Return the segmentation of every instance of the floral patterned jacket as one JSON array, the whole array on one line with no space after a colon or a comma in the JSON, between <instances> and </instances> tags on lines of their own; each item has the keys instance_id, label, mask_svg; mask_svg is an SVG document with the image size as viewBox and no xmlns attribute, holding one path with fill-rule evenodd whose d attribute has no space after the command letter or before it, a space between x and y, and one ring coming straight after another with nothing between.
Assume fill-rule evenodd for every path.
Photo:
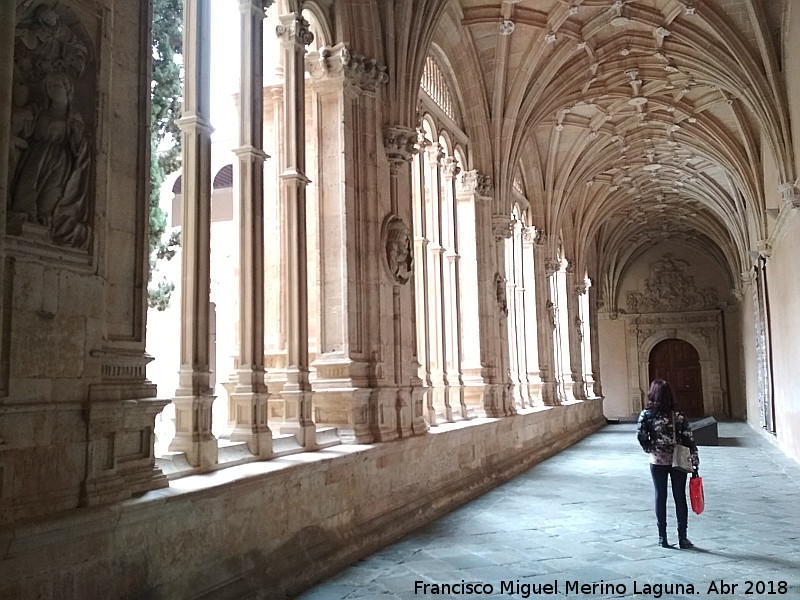
<instances>
[{"instance_id":1,"label":"floral patterned jacket","mask_svg":"<svg viewBox=\"0 0 800 600\"><path fill-rule=\"evenodd\" d=\"M690 448L692 463L696 471L699 466L699 457L697 447L694 441L690 425L684 415L678 412L661 414L645 409L639 415L637 425L637 438L643 450L650 455L650 463L658 465L671 465L673 448L675 441ZM675 426L673 434L673 414Z\"/></svg>"}]
</instances>

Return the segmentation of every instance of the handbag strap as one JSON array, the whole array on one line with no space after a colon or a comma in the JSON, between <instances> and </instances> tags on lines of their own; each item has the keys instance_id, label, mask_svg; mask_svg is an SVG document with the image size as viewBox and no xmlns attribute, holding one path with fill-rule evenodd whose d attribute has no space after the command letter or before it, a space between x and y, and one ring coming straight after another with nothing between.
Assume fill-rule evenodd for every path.
<instances>
[{"instance_id":1,"label":"handbag strap","mask_svg":"<svg viewBox=\"0 0 800 600\"><path fill-rule=\"evenodd\" d=\"M675 413L673 410L672 414L673 434L673 444L677 444L676 427Z\"/></svg>"}]
</instances>

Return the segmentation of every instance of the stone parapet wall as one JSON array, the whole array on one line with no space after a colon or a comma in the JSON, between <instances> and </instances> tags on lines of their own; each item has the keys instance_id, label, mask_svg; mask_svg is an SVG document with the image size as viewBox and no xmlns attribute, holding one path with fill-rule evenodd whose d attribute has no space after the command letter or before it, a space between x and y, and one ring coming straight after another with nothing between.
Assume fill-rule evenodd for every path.
<instances>
[{"instance_id":1,"label":"stone parapet wall","mask_svg":"<svg viewBox=\"0 0 800 600\"><path fill-rule=\"evenodd\" d=\"M146 493L142 497L100 507L75 510L53 518L1 528L0 597L7 600L37 597L42 599L143 598L159 599L289 597L350 563L503 482L604 426L601 399L560 406L535 409L509 418L483 419L441 426L424 435L384 444L343 446L246 465L174 481L169 488Z\"/></svg>"}]
</instances>

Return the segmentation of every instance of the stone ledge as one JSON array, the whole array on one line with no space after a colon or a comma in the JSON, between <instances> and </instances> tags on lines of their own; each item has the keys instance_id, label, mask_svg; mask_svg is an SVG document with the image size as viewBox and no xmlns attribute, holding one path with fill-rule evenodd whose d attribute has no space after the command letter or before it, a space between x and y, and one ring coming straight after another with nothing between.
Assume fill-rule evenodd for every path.
<instances>
[{"instance_id":1,"label":"stone ledge","mask_svg":"<svg viewBox=\"0 0 800 600\"><path fill-rule=\"evenodd\" d=\"M456 424L449 430L384 444L333 447L314 453L304 453L176 480L167 488L108 506L72 511L60 517L0 529L0 598L25 598L31 589L42 590L41 598L45 599L149 597L154 599L191 598L219 599L270 590L270 597L290 597L350 563L507 480L604 426L601 401L590 401L537 410L507 418L478 420Z\"/></svg>"}]
</instances>

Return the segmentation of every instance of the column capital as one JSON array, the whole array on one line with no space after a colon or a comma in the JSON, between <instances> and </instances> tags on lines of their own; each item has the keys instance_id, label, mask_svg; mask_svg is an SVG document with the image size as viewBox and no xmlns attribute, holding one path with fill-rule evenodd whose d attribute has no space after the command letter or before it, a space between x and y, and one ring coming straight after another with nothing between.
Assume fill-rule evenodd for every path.
<instances>
[{"instance_id":1,"label":"column capital","mask_svg":"<svg viewBox=\"0 0 800 600\"><path fill-rule=\"evenodd\" d=\"M584 282L578 283L573 286L573 292L578 296L584 295L588 290L588 286L585 280Z\"/></svg>"},{"instance_id":2,"label":"column capital","mask_svg":"<svg viewBox=\"0 0 800 600\"><path fill-rule=\"evenodd\" d=\"M535 227L531 226L522 226L521 232L522 236L523 243L530 245L536 243L536 237L539 232Z\"/></svg>"},{"instance_id":3,"label":"column capital","mask_svg":"<svg viewBox=\"0 0 800 600\"><path fill-rule=\"evenodd\" d=\"M307 20L297 13L278 16L280 23L276 27L276 34L283 44L294 44L296 47L304 49L309 44L313 42L314 37L310 30L310 26Z\"/></svg>"},{"instance_id":4,"label":"column capital","mask_svg":"<svg viewBox=\"0 0 800 600\"><path fill-rule=\"evenodd\" d=\"M188 115L175 120L175 122L181 132L193 130L210 135L215 131L208 120L198 115Z\"/></svg>"},{"instance_id":5,"label":"column capital","mask_svg":"<svg viewBox=\"0 0 800 600\"><path fill-rule=\"evenodd\" d=\"M491 197L493 192L493 180L491 176L483 175L476 170L471 170L467 171L462 171L457 190L460 193L474 193L483 197Z\"/></svg>"},{"instance_id":6,"label":"column capital","mask_svg":"<svg viewBox=\"0 0 800 600\"><path fill-rule=\"evenodd\" d=\"M241 159L245 159L249 158L261 160L262 162L271 156L262 150L251 145L245 145L232 150L235 155Z\"/></svg>"},{"instance_id":7,"label":"column capital","mask_svg":"<svg viewBox=\"0 0 800 600\"><path fill-rule=\"evenodd\" d=\"M441 166L441 162L445 156L442 150L442 146L438 142L434 141L426 144L424 149L428 163L437 166Z\"/></svg>"},{"instance_id":8,"label":"column capital","mask_svg":"<svg viewBox=\"0 0 800 600\"><path fill-rule=\"evenodd\" d=\"M354 86L364 91L374 92L382 85L389 81L386 67L375 60L353 52L343 43L330 47L322 47L317 51L309 53L305 59L306 69L312 77L317 80L341 76Z\"/></svg>"},{"instance_id":9,"label":"column capital","mask_svg":"<svg viewBox=\"0 0 800 600\"><path fill-rule=\"evenodd\" d=\"M410 162L413 156L418 151L417 144L417 134L416 130L402 126L390 126L383 129L383 138L385 153L390 162L394 166L398 166L404 163Z\"/></svg>"},{"instance_id":10,"label":"column capital","mask_svg":"<svg viewBox=\"0 0 800 600\"><path fill-rule=\"evenodd\" d=\"M456 158L452 156L445 156L440 161L442 172L444 177L449 179L453 179L461 170L459 166Z\"/></svg>"},{"instance_id":11,"label":"column capital","mask_svg":"<svg viewBox=\"0 0 800 600\"><path fill-rule=\"evenodd\" d=\"M241 13L246 14L250 13L252 16L263 19L268 8L273 4L273 0L239 0L239 9Z\"/></svg>"},{"instance_id":12,"label":"column capital","mask_svg":"<svg viewBox=\"0 0 800 600\"><path fill-rule=\"evenodd\" d=\"M511 237L513 233L513 221L508 217L504 215L492 215L492 230L496 241L498 242L504 239L507 239Z\"/></svg>"},{"instance_id":13,"label":"column capital","mask_svg":"<svg viewBox=\"0 0 800 600\"><path fill-rule=\"evenodd\" d=\"M548 277L554 274L560 270L561 266L561 261L558 259L547 259L545 262L545 272Z\"/></svg>"},{"instance_id":14,"label":"column capital","mask_svg":"<svg viewBox=\"0 0 800 600\"><path fill-rule=\"evenodd\" d=\"M575 262L572 260L567 260L567 265L566 263L565 271L567 274L574 275L576 270Z\"/></svg>"},{"instance_id":15,"label":"column capital","mask_svg":"<svg viewBox=\"0 0 800 600\"><path fill-rule=\"evenodd\" d=\"M791 208L800 208L800 199L797 194L798 186L796 182L787 182L779 185L778 188L784 204Z\"/></svg>"}]
</instances>

